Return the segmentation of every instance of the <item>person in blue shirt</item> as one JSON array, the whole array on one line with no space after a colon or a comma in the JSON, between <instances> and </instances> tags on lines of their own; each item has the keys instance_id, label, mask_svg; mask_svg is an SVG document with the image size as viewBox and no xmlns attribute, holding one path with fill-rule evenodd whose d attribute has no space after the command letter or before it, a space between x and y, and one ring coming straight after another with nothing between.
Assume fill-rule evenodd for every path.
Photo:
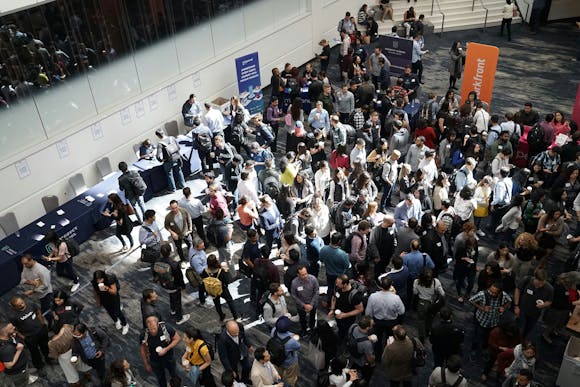
<instances>
[{"instance_id":1,"label":"person in blue shirt","mask_svg":"<svg viewBox=\"0 0 580 387\"><path fill-rule=\"evenodd\" d=\"M419 277L421 272L424 267L428 267L432 270L435 266L434 263L429 255L425 253L423 253L419 250L421 246L419 239L413 239L410 246L411 251L403 256L403 262L405 266L409 269L409 276L411 281Z\"/></svg>"},{"instance_id":2,"label":"person in blue shirt","mask_svg":"<svg viewBox=\"0 0 580 387\"><path fill-rule=\"evenodd\" d=\"M420 202L416 200L413 194L411 193L406 195L405 200L399 203L396 207L394 213L394 217L397 228L401 228L406 227L409 219L413 218L420 219L422 215L422 210Z\"/></svg>"},{"instance_id":3,"label":"person in blue shirt","mask_svg":"<svg viewBox=\"0 0 580 387\"><path fill-rule=\"evenodd\" d=\"M318 236L316 231L313 226L309 225L305 227L306 239L306 254L309 264L309 271L314 277L318 278L319 271L320 267L319 261L320 261L319 257L321 249L324 247L324 241Z\"/></svg>"},{"instance_id":4,"label":"person in blue shirt","mask_svg":"<svg viewBox=\"0 0 580 387\"><path fill-rule=\"evenodd\" d=\"M297 339L297 335L293 335L293 333L289 331L291 324L291 320L286 316L281 316L276 323L276 325L271 332L271 337L277 336L283 340L288 339L284 344L286 356L285 360L282 362L281 366L276 366L278 372L282 377L286 385L291 386L295 386L298 378L298 351L300 350L301 346Z\"/></svg>"},{"instance_id":5,"label":"person in blue shirt","mask_svg":"<svg viewBox=\"0 0 580 387\"><path fill-rule=\"evenodd\" d=\"M329 305L334 292L336 278L343 274L349 274L351 266L348 255L346 252L341 249L342 243L344 236L340 232L336 232L331 235L330 245L322 247L319 254L319 260L325 264L328 290L327 294L328 301Z\"/></svg>"}]
</instances>

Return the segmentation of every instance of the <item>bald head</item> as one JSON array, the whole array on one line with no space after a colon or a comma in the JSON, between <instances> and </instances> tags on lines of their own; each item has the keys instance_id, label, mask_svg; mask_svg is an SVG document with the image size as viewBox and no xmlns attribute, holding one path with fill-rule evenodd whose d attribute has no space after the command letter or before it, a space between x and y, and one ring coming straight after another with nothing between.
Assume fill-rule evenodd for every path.
<instances>
[{"instance_id":1,"label":"bald head","mask_svg":"<svg viewBox=\"0 0 580 387\"><path fill-rule=\"evenodd\" d=\"M237 337L239 334L239 327L236 321L231 320L226 323L226 328L229 335L233 337Z\"/></svg>"},{"instance_id":2,"label":"bald head","mask_svg":"<svg viewBox=\"0 0 580 387\"><path fill-rule=\"evenodd\" d=\"M395 222L395 220L393 216L391 215L385 215L381 224L381 227L384 228L388 228L392 226Z\"/></svg>"},{"instance_id":3,"label":"bald head","mask_svg":"<svg viewBox=\"0 0 580 387\"><path fill-rule=\"evenodd\" d=\"M439 233L445 233L447 230L447 225L441 220L436 223L436 228Z\"/></svg>"}]
</instances>

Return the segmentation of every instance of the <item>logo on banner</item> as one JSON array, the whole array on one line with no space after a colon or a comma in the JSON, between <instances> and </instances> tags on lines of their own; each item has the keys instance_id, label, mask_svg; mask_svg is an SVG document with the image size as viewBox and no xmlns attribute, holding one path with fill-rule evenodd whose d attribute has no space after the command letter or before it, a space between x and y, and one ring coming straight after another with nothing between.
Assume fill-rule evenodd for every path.
<instances>
[{"instance_id":1,"label":"logo on banner","mask_svg":"<svg viewBox=\"0 0 580 387\"><path fill-rule=\"evenodd\" d=\"M477 43L470 43L467 45L466 62L464 70L464 78L461 92L462 96L467 96L469 92L474 91L478 94L478 98L482 101L490 105L491 102L495 76L499 55L499 48L494 46L485 45Z\"/></svg>"},{"instance_id":2,"label":"logo on banner","mask_svg":"<svg viewBox=\"0 0 580 387\"><path fill-rule=\"evenodd\" d=\"M240 101L244 107L248 110L251 115L263 111L263 94L261 90L260 70L258 58L258 53L255 52L239 58L235 60Z\"/></svg>"}]
</instances>

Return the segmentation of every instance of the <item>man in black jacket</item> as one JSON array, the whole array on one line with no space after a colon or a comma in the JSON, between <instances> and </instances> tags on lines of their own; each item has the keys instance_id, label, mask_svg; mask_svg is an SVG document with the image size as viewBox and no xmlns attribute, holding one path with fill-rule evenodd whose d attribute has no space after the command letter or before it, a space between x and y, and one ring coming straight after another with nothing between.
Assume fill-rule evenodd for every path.
<instances>
[{"instance_id":1,"label":"man in black jacket","mask_svg":"<svg viewBox=\"0 0 580 387\"><path fill-rule=\"evenodd\" d=\"M182 308L181 291L185 289L185 284L179 261L176 263L171 255L171 245L167 244L163 244L161 247L161 261L154 264L154 276L157 282L168 292L169 296L171 313L172 317L176 319L176 324L180 325L189 320L191 314L182 314Z\"/></svg>"},{"instance_id":2,"label":"man in black jacket","mask_svg":"<svg viewBox=\"0 0 580 387\"><path fill-rule=\"evenodd\" d=\"M434 228L429 229L426 234L421 236L421 241L422 251L430 256L436 266L433 272L434 277L437 277L440 273L444 272L448 265L447 262L447 257L449 253L449 246L446 237L447 226L443 221L439 221Z\"/></svg>"},{"instance_id":3,"label":"man in black jacket","mask_svg":"<svg viewBox=\"0 0 580 387\"><path fill-rule=\"evenodd\" d=\"M253 352L253 347L247 341L243 327L235 321L228 321L225 327L220 334L217 345L220 360L225 370L233 372L235 379L247 384L250 382L250 374L251 366L249 354Z\"/></svg>"},{"instance_id":4,"label":"man in black jacket","mask_svg":"<svg viewBox=\"0 0 580 387\"><path fill-rule=\"evenodd\" d=\"M394 252L396 245L396 230L394 226L395 221L393 215L385 215L381 224L374 227L371 232L367 252L368 257L374 259L375 265L375 279L385 272L386 268L389 264Z\"/></svg>"},{"instance_id":5,"label":"man in black jacket","mask_svg":"<svg viewBox=\"0 0 580 387\"><path fill-rule=\"evenodd\" d=\"M106 370L106 355L105 351L109 344L109 339L106 333L101 329L97 327L87 327L83 322L75 325L73 332L72 355L71 361L74 365L79 361L73 362L76 359L80 359L83 363L92 367L96 371L102 385L104 383Z\"/></svg>"},{"instance_id":6,"label":"man in black jacket","mask_svg":"<svg viewBox=\"0 0 580 387\"><path fill-rule=\"evenodd\" d=\"M430 335L434 359L434 366L437 367L443 366L446 359L453 355L457 355L461 356L462 352L462 346L464 339L464 331L457 324L452 321L452 312L449 308L445 307L440 310L440 320L434 323Z\"/></svg>"},{"instance_id":7,"label":"man in black jacket","mask_svg":"<svg viewBox=\"0 0 580 387\"><path fill-rule=\"evenodd\" d=\"M125 197L135 210L135 214L139 223L141 224L144 218L145 206L143 195L147 186L138 171L133 170L129 170L126 162L122 161L117 165L122 174L118 179L119 189L124 192ZM137 210L137 206L141 213L141 215Z\"/></svg>"}]
</instances>

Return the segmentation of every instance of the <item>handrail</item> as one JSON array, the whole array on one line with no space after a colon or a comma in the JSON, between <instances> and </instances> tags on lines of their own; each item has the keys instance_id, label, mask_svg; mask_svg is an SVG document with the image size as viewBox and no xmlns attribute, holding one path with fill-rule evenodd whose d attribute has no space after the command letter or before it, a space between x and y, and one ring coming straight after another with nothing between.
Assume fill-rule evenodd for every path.
<instances>
[{"instance_id":1,"label":"handrail","mask_svg":"<svg viewBox=\"0 0 580 387\"><path fill-rule=\"evenodd\" d=\"M445 19L445 15L442 11L440 5L439 0L432 0L431 17L433 14L434 5L435 3L437 4L437 8L442 17L442 21L440 35L441 36L443 32L444 28Z\"/></svg>"},{"instance_id":2,"label":"handrail","mask_svg":"<svg viewBox=\"0 0 580 387\"><path fill-rule=\"evenodd\" d=\"M481 6L485 11L485 17L483 30L486 31L487 22L489 10L488 9L484 4L482 0L479 0L479 2ZM475 1L477 0L473 0L472 3L472 11L474 11L475 5Z\"/></svg>"}]
</instances>

